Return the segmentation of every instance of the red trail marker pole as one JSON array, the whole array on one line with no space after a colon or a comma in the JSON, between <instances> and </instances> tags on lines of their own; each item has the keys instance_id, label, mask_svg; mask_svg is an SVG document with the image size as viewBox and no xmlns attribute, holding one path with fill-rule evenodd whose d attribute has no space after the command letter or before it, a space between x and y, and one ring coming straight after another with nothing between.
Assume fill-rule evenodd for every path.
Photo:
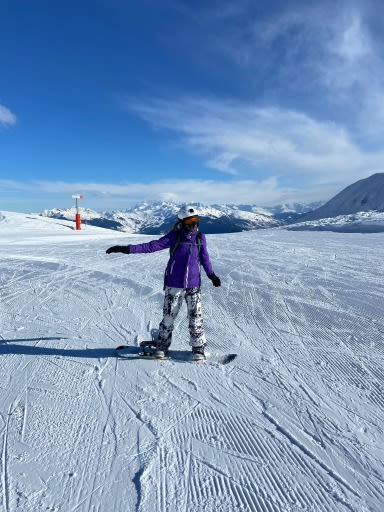
<instances>
[{"instance_id":1,"label":"red trail marker pole","mask_svg":"<svg viewBox=\"0 0 384 512\"><path fill-rule=\"evenodd\" d=\"M76 213L75 220L76 230L81 230L81 217L79 212L78 201L79 199L83 199L84 196L82 195L72 195L72 198L75 199L76 203Z\"/></svg>"}]
</instances>

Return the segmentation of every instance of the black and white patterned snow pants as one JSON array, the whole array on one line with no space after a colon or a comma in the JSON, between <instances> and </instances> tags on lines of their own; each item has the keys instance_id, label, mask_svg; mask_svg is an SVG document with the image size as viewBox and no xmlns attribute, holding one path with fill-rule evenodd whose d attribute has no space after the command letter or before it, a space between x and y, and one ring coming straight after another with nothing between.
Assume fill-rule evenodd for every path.
<instances>
[{"instance_id":1,"label":"black and white patterned snow pants","mask_svg":"<svg viewBox=\"0 0 384 512\"><path fill-rule=\"evenodd\" d=\"M186 301L189 321L190 345L193 347L204 345L206 343L203 325L200 288L190 288L184 289L169 287L165 287L165 293L163 311L163 319L159 326L159 333L157 341L158 346L166 349L171 344L172 338L172 334L174 327L174 322L178 314L184 297Z\"/></svg>"}]
</instances>

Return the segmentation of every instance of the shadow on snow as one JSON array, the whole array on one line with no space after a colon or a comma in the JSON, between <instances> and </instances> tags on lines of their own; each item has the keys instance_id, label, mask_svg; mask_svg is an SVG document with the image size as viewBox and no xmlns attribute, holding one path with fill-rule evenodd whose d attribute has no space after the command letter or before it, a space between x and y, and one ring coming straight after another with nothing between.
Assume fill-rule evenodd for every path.
<instances>
[{"instance_id":1,"label":"shadow on snow","mask_svg":"<svg viewBox=\"0 0 384 512\"><path fill-rule=\"evenodd\" d=\"M0 340L0 355L14 354L32 356L55 356L68 357L91 358L99 358L116 357L117 355L115 348L75 348L43 347L18 344L21 342L45 341L62 340L68 338L54 337L48 337L46 338L34 338L12 339L6 339ZM134 354L138 353L138 347L130 346L132 347L127 347L127 352Z\"/></svg>"}]
</instances>

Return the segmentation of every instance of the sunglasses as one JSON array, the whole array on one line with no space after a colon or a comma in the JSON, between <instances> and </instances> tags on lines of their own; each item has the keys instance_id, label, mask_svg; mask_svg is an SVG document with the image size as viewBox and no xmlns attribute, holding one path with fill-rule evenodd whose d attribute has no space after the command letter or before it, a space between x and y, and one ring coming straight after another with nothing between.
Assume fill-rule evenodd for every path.
<instances>
[{"instance_id":1,"label":"sunglasses","mask_svg":"<svg viewBox=\"0 0 384 512\"><path fill-rule=\"evenodd\" d=\"M188 226L190 226L197 225L199 222L199 218L198 216L194 216L183 220L183 223Z\"/></svg>"}]
</instances>

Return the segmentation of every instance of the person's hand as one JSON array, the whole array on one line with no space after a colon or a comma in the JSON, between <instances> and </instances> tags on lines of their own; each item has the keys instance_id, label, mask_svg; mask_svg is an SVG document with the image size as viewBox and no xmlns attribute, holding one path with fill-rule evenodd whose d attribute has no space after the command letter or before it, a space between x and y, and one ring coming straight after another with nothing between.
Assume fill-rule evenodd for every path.
<instances>
[{"instance_id":1,"label":"person's hand","mask_svg":"<svg viewBox=\"0 0 384 512\"><path fill-rule=\"evenodd\" d=\"M122 246L116 245L118 246L113 246L107 249L106 252L107 254L116 253L122 253L129 254L130 252L129 245L127 246Z\"/></svg>"},{"instance_id":2,"label":"person's hand","mask_svg":"<svg viewBox=\"0 0 384 512\"><path fill-rule=\"evenodd\" d=\"M221 282L220 278L213 273L209 276L208 276L209 278L212 282L215 287L219 287L221 286Z\"/></svg>"}]
</instances>

